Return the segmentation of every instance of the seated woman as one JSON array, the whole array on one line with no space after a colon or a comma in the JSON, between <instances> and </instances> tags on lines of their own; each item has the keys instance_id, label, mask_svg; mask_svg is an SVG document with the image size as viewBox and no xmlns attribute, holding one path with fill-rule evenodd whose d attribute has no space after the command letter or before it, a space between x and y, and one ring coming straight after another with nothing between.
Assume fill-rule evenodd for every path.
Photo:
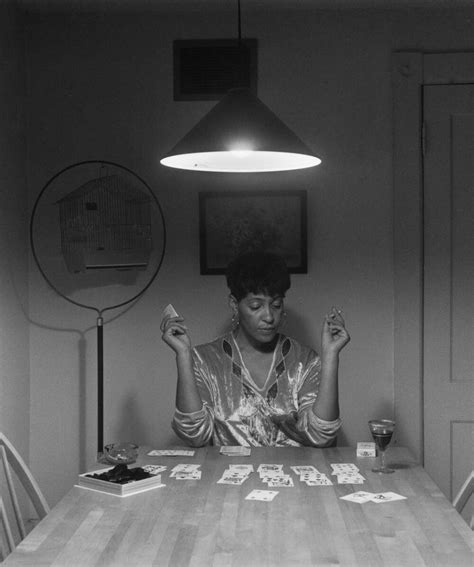
<instances>
[{"instance_id":1,"label":"seated woman","mask_svg":"<svg viewBox=\"0 0 474 567\"><path fill-rule=\"evenodd\" d=\"M177 384L176 409L172 425L178 436L191 446L217 445L270 446L308 446L323 447L332 444L340 427L338 396L338 370L339 352L350 340L340 311L333 308L322 324L321 357L313 350L278 332L284 316L284 296L290 285L290 277L286 265L280 257L272 254L254 252L237 257L229 266L227 272L227 283L230 290L229 303L233 313L233 328L231 332L209 343L192 348L190 337L182 317L164 317L161 326L164 342L170 346L176 354L178 379Z\"/></svg>"}]
</instances>

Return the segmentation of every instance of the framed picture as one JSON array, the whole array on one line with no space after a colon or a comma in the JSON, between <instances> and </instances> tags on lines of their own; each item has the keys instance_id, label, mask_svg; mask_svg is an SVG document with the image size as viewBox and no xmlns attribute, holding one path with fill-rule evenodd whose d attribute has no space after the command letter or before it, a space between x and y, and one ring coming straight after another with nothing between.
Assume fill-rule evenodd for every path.
<instances>
[{"instance_id":1,"label":"framed picture","mask_svg":"<svg viewBox=\"0 0 474 567\"><path fill-rule=\"evenodd\" d=\"M200 267L202 275L224 274L228 264L236 255L253 250L264 250L279 254L284 258L291 273L307 273L307 196L305 190L276 190L274 191L251 191L205 192L199 193L200 229Z\"/></svg>"}]
</instances>

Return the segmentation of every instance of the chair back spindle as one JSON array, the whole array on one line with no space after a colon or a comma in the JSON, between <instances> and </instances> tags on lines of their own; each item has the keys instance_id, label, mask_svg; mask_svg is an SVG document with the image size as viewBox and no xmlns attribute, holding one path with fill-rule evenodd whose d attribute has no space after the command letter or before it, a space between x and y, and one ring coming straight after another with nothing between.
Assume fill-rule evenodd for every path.
<instances>
[{"instance_id":1,"label":"chair back spindle","mask_svg":"<svg viewBox=\"0 0 474 567\"><path fill-rule=\"evenodd\" d=\"M453 505L456 510L461 514L470 498L474 495L474 471L472 471L465 481L455 497L453 501ZM470 524L471 529L474 529L474 514L472 514L469 524Z\"/></svg>"},{"instance_id":2,"label":"chair back spindle","mask_svg":"<svg viewBox=\"0 0 474 567\"><path fill-rule=\"evenodd\" d=\"M2 498L0 495L0 521L2 525L5 537L7 549L6 553L1 544L0 547L0 560L3 560L8 554L14 550L15 546L13 535L8 517L4 503Z\"/></svg>"},{"instance_id":3,"label":"chair back spindle","mask_svg":"<svg viewBox=\"0 0 474 567\"><path fill-rule=\"evenodd\" d=\"M3 529L3 537L0 537L0 554L3 559L16 548L14 532L12 528L16 524L16 538L23 539L27 534L17 491L18 482L22 487L24 492L34 508L39 519L43 519L49 512L49 506L30 470L18 452L5 435L0 432L0 459L3 471L2 479L5 483L5 490L0 493L0 525Z\"/></svg>"}]
</instances>

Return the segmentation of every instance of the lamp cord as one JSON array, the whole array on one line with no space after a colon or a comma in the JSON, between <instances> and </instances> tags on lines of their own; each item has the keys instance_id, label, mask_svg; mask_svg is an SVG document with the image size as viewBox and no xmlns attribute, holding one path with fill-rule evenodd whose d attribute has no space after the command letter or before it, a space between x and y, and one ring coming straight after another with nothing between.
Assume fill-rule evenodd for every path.
<instances>
[{"instance_id":1,"label":"lamp cord","mask_svg":"<svg viewBox=\"0 0 474 567\"><path fill-rule=\"evenodd\" d=\"M239 45L240 45L242 40L241 35L241 7L240 0L237 0L238 10L238 37Z\"/></svg>"}]
</instances>

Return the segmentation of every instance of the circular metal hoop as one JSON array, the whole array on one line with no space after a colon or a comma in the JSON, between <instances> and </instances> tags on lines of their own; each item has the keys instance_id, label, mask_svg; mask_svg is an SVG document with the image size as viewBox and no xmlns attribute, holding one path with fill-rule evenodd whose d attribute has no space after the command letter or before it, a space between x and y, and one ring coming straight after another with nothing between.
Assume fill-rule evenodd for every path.
<instances>
[{"instance_id":1,"label":"circular metal hoop","mask_svg":"<svg viewBox=\"0 0 474 567\"><path fill-rule=\"evenodd\" d=\"M37 197L33 207L30 222L30 244L34 260L41 274L50 287L56 291L56 293L69 302L79 307L95 311L101 316L106 311L122 307L131 303L140 297L150 286L156 277L162 265L165 253L166 245L166 227L163 212L160 203L147 183L141 177L131 170L116 163L104 160L89 160L76 163L68 166L57 173L47 182ZM34 226L37 210L40 203L47 190L64 174L72 169L91 165L95 165L110 166L126 172L140 182L154 202L161 219L163 227L163 244L156 268L151 275L149 280L139 291L129 298L125 300L111 305L99 307L81 302L73 299L59 289L53 282L46 272L42 265L38 255L34 237Z\"/></svg>"}]
</instances>

